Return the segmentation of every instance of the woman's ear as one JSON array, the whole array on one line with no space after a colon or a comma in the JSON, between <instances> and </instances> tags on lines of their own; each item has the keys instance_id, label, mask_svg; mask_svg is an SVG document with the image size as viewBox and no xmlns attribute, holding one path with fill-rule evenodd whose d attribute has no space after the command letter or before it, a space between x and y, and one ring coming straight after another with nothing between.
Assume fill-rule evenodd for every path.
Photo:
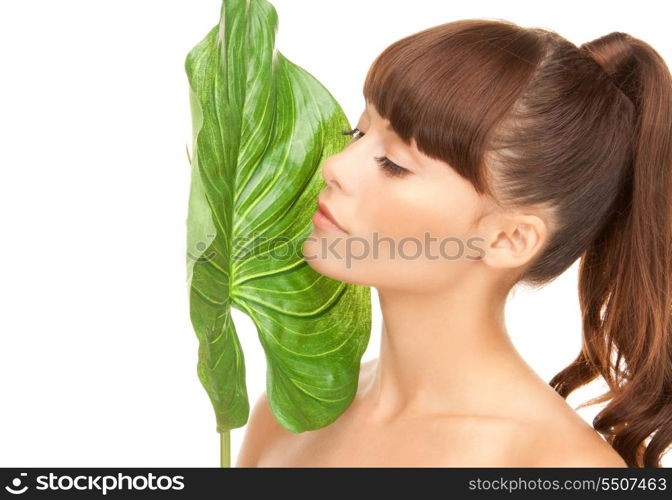
<instances>
[{"instance_id":1,"label":"woman's ear","mask_svg":"<svg viewBox=\"0 0 672 500\"><path fill-rule=\"evenodd\" d=\"M511 216L499 218L499 223L492 225L484 235L485 239L484 246L485 254L481 260L488 265L495 268L515 268L525 265L535 257L545 242L548 234L548 228L546 222L541 218L535 215L525 214L518 214Z\"/></svg>"}]
</instances>

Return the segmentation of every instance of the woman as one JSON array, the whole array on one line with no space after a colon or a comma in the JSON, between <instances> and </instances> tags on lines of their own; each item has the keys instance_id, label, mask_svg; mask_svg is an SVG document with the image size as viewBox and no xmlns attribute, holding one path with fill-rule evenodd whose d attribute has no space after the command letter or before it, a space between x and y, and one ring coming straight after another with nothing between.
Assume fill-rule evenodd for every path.
<instances>
[{"instance_id":1,"label":"woman","mask_svg":"<svg viewBox=\"0 0 672 500\"><path fill-rule=\"evenodd\" d=\"M672 228L672 77L662 58L648 44L617 31L578 47L552 31L489 20L462 20L427 29L393 43L374 61L364 84L365 109L347 147L323 163L324 188L311 237L304 243L304 256L315 270L334 279L377 287L384 319L379 359L362 365L358 391L351 405L333 424L295 435L278 425L263 394L253 408L237 466L378 466L625 467L656 466L672 439L672 335L670 331ZM545 285L571 266L581 256L579 291L583 322L583 348L576 360L547 383L530 368L512 345L505 328L503 307L514 284ZM589 426L564 400L570 392L600 375L609 384L608 403ZM322 240L334 251L325 254Z\"/></svg>"}]
</instances>

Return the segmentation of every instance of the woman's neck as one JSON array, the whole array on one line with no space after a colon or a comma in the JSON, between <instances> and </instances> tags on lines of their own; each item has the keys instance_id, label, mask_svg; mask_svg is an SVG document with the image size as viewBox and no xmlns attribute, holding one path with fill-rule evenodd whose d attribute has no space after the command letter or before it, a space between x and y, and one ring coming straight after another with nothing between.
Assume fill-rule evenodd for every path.
<instances>
[{"instance_id":1,"label":"woman's neck","mask_svg":"<svg viewBox=\"0 0 672 500\"><path fill-rule=\"evenodd\" d=\"M480 282L471 281L441 293L414 294L378 289L383 319L380 353L375 374L361 396L369 414L373 419L389 420L401 414L494 415L503 403L501 395L505 392L510 398L512 383L531 377L540 380L515 349L505 328L504 311L507 292L491 292Z\"/></svg>"}]
</instances>

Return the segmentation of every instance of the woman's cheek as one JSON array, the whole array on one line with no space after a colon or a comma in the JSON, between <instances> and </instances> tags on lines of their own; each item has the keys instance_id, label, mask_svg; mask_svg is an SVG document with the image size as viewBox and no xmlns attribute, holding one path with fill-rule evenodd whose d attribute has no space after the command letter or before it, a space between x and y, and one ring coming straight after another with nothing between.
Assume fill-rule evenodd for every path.
<instances>
[{"instance_id":1,"label":"woman's cheek","mask_svg":"<svg viewBox=\"0 0 672 500\"><path fill-rule=\"evenodd\" d=\"M376 200L376 204L372 207L370 220L371 222L370 226L371 232L378 232L380 236L388 236L396 239L405 237L415 234L423 225L421 217L424 212L423 207L417 207L415 199L410 199L400 196L379 196Z\"/></svg>"},{"instance_id":2,"label":"woman's cheek","mask_svg":"<svg viewBox=\"0 0 672 500\"><path fill-rule=\"evenodd\" d=\"M437 237L444 233L446 217L444 205L433 190L427 191L413 187L409 188L397 194L396 199L388 204L391 208L387 211L388 216L385 222L385 227L389 235L399 239L410 236L422 238L427 231L432 236Z\"/></svg>"}]
</instances>

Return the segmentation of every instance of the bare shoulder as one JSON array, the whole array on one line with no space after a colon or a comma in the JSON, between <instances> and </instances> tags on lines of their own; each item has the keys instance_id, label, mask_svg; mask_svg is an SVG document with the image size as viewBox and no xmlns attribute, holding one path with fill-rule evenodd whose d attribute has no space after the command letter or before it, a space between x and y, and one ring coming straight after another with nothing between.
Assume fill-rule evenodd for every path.
<instances>
[{"instance_id":1,"label":"bare shoulder","mask_svg":"<svg viewBox=\"0 0 672 500\"><path fill-rule=\"evenodd\" d=\"M627 468L627 464L615 450L593 429L583 420L579 425L574 422L562 424L555 428L549 424L545 429L538 429L530 434L528 439L530 453L528 457L531 467L576 467L587 468L594 467L617 468Z\"/></svg>"},{"instance_id":2,"label":"bare shoulder","mask_svg":"<svg viewBox=\"0 0 672 500\"><path fill-rule=\"evenodd\" d=\"M530 385L527 400L517 402L517 406L525 410L516 420L518 425L514 426L513 440L509 440L506 448L511 452L513 467L627 467L626 463L616 451L567 401L543 381Z\"/></svg>"},{"instance_id":3,"label":"bare shoulder","mask_svg":"<svg viewBox=\"0 0 672 500\"><path fill-rule=\"evenodd\" d=\"M293 433L281 426L273 414L270 406L266 392L263 392L256 401L251 411L246 425L244 438L238 456L236 467L257 467L261 457L267 453L280 446L285 450L289 449L290 445L296 445L303 437L301 433ZM359 388L368 383L374 372L377 359L360 364Z\"/></svg>"},{"instance_id":4,"label":"bare shoulder","mask_svg":"<svg viewBox=\"0 0 672 500\"><path fill-rule=\"evenodd\" d=\"M505 467L627 467L626 463L611 445L559 395L552 389L544 386L542 390L530 389L529 395L535 395L526 401L517 401L518 408L526 410L517 416L497 422L491 426L486 434L487 438L499 442L502 446L495 446L491 456Z\"/></svg>"},{"instance_id":5,"label":"bare shoulder","mask_svg":"<svg viewBox=\"0 0 672 500\"><path fill-rule=\"evenodd\" d=\"M236 467L256 467L260 455L263 449L283 434L289 432L282 427L277 421L272 413L267 396L265 391L259 397L251 411L246 425L244 438L239 452Z\"/></svg>"}]
</instances>

